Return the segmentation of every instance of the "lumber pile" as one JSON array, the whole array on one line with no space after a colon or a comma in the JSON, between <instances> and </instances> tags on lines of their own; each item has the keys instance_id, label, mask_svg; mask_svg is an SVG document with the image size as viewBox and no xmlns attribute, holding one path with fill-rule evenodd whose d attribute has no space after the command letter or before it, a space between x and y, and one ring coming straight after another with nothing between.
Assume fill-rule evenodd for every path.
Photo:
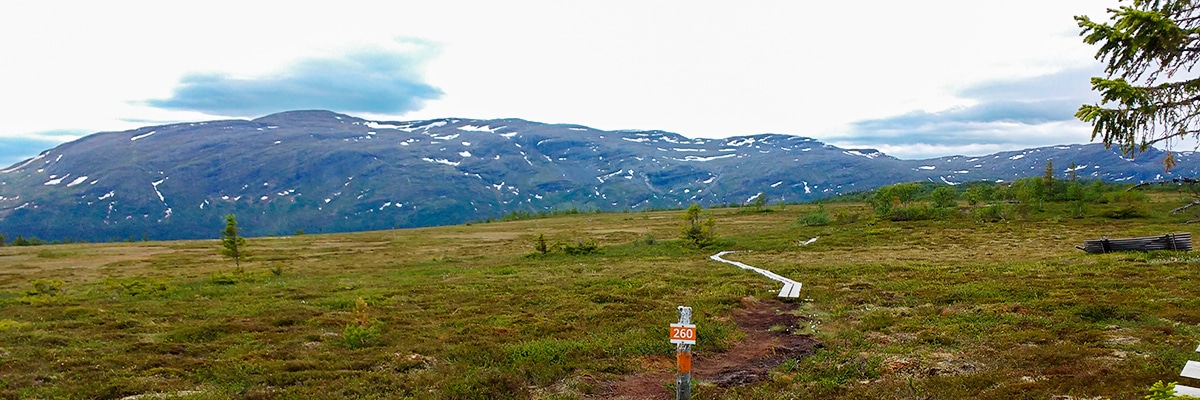
<instances>
[{"instance_id":1,"label":"lumber pile","mask_svg":"<svg viewBox=\"0 0 1200 400\"><path fill-rule=\"evenodd\" d=\"M1190 233L1184 233L1173 233L1160 236L1108 239L1110 238L1102 238L1098 240L1086 240L1084 246L1075 247L1092 254L1108 253L1118 251L1141 251L1164 250L1191 251Z\"/></svg>"}]
</instances>

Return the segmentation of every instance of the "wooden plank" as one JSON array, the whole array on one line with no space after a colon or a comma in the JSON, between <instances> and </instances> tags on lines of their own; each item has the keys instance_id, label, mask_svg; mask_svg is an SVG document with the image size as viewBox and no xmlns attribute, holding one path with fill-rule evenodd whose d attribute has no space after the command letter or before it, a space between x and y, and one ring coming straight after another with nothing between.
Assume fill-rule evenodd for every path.
<instances>
[{"instance_id":1,"label":"wooden plank","mask_svg":"<svg viewBox=\"0 0 1200 400\"><path fill-rule=\"evenodd\" d=\"M1180 396L1187 396L1200 397L1200 388L1197 388L1178 384L1174 387L1175 391L1175 395Z\"/></svg>"},{"instance_id":2,"label":"wooden plank","mask_svg":"<svg viewBox=\"0 0 1200 400\"><path fill-rule=\"evenodd\" d=\"M1188 378L1200 379L1200 362L1192 361L1187 361L1180 376Z\"/></svg>"},{"instance_id":3,"label":"wooden plank","mask_svg":"<svg viewBox=\"0 0 1200 400\"><path fill-rule=\"evenodd\" d=\"M794 298L798 298L802 285L800 282L797 282L793 285L792 285L791 289L787 297Z\"/></svg>"},{"instance_id":4,"label":"wooden plank","mask_svg":"<svg viewBox=\"0 0 1200 400\"><path fill-rule=\"evenodd\" d=\"M790 297L789 294L791 293L793 284L787 283L785 284L784 284L780 291L778 295L778 297Z\"/></svg>"}]
</instances>

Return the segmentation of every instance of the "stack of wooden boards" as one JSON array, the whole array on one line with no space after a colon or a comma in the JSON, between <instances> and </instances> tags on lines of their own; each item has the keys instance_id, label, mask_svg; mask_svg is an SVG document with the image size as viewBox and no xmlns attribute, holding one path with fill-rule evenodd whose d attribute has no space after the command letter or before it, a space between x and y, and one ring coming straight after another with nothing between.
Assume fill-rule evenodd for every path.
<instances>
[{"instance_id":1,"label":"stack of wooden boards","mask_svg":"<svg viewBox=\"0 0 1200 400\"><path fill-rule=\"evenodd\" d=\"M1120 238L1114 239L1104 238L1097 240L1086 240L1083 247L1075 246L1077 248L1093 254L1106 253L1118 251L1140 251L1167 250L1190 251L1191 247L1190 233L1173 233L1160 236L1129 238Z\"/></svg>"}]
</instances>

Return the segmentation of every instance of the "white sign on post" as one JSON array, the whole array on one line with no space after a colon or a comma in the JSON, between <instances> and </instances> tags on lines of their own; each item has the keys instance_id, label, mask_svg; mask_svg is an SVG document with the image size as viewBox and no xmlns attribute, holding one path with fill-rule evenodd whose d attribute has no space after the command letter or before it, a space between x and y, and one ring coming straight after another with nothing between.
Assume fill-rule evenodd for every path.
<instances>
[{"instance_id":1,"label":"white sign on post","mask_svg":"<svg viewBox=\"0 0 1200 400\"><path fill-rule=\"evenodd\" d=\"M675 344L686 344L695 345L697 336L695 324L670 324L670 343Z\"/></svg>"}]
</instances>

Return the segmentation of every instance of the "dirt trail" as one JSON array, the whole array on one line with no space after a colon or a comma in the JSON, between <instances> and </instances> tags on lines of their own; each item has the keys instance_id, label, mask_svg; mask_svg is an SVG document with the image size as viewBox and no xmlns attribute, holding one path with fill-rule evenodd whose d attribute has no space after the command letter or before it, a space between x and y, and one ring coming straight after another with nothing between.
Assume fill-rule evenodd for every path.
<instances>
[{"instance_id":1,"label":"dirt trail","mask_svg":"<svg viewBox=\"0 0 1200 400\"><path fill-rule=\"evenodd\" d=\"M794 303L786 303L773 299L764 300L748 299L742 301L745 308L734 311L732 317L739 329L746 333L746 338L730 347L727 352L712 354L695 353L694 360L693 380L715 384L719 389L751 384L766 379L770 370L788 360L810 355L821 346L820 342L808 335L798 335L804 319L792 313L798 306ZM666 388L667 383L673 384L676 375L673 357L647 361L650 371L629 376L619 381L602 384L600 393L595 397L631 400L674 398L674 393Z\"/></svg>"}]
</instances>

